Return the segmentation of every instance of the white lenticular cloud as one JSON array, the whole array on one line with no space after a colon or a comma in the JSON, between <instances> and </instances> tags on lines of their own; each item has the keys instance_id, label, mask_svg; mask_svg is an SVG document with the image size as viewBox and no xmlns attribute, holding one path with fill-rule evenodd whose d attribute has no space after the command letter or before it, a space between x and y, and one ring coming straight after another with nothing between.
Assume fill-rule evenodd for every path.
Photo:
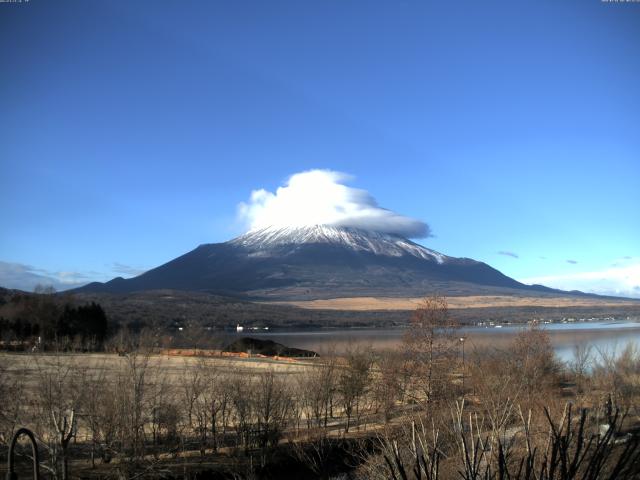
<instances>
[{"instance_id":1,"label":"white lenticular cloud","mask_svg":"<svg viewBox=\"0 0 640 480\"><path fill-rule=\"evenodd\" d=\"M253 190L249 202L239 204L239 217L251 230L273 226L298 227L316 225L326 225L351 227L414 238L422 238L430 236L430 230L427 224L419 220L404 216L380 207L372 195L364 190L351 187L343 184L351 179L350 175L330 170L312 170L292 175L287 182L273 193L263 189Z\"/></svg>"}]
</instances>

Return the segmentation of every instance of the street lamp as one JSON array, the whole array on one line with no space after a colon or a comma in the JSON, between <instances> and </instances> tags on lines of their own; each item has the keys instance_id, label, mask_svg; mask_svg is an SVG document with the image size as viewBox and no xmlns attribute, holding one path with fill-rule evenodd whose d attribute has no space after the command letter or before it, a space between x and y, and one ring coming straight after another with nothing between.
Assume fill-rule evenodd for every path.
<instances>
[{"instance_id":1,"label":"street lamp","mask_svg":"<svg viewBox=\"0 0 640 480\"><path fill-rule=\"evenodd\" d=\"M462 350L462 385L463 397L465 393L465 355L464 346L466 338L467 337L460 337L459 340L461 344Z\"/></svg>"}]
</instances>

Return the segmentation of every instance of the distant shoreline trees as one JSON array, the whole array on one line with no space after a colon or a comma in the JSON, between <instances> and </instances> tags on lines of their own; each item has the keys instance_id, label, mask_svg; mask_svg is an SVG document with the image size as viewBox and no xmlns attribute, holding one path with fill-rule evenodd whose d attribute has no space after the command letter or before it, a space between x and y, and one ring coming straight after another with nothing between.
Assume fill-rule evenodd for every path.
<instances>
[{"instance_id":1,"label":"distant shoreline trees","mask_svg":"<svg viewBox=\"0 0 640 480\"><path fill-rule=\"evenodd\" d=\"M0 307L0 339L6 345L12 342L31 342L43 348L50 344L55 344L57 349L65 349L95 350L101 348L109 333L110 327L106 313L100 304L93 302L83 305L75 305L72 298L68 296L58 296L53 289L44 289L38 288L34 294L19 293L14 295Z\"/></svg>"}]
</instances>

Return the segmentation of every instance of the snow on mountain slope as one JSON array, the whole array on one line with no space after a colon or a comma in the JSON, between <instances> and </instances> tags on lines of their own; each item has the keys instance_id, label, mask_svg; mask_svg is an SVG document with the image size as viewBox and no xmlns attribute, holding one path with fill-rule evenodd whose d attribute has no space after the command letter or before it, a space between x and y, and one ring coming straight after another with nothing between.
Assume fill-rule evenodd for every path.
<instances>
[{"instance_id":1,"label":"snow on mountain slope","mask_svg":"<svg viewBox=\"0 0 640 480\"><path fill-rule=\"evenodd\" d=\"M252 251L252 255L261 257L270 256L270 252L280 247L317 243L337 245L358 251L393 257L411 256L437 262L439 264L446 263L450 257L424 247L402 237L383 233L367 231L349 227L340 227L324 225L315 225L300 227L278 227L274 226L253 230L228 242L230 245L243 247Z\"/></svg>"}]
</instances>

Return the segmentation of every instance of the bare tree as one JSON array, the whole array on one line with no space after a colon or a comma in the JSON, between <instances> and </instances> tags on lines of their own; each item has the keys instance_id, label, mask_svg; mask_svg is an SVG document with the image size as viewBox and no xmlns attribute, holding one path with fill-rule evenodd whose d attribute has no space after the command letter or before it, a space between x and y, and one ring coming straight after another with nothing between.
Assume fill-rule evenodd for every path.
<instances>
[{"instance_id":1,"label":"bare tree","mask_svg":"<svg viewBox=\"0 0 640 480\"><path fill-rule=\"evenodd\" d=\"M589 413L585 408L575 416L571 405L566 405L561 414L555 417L545 407L544 412L545 432L540 435L533 430L531 413L522 416L520 425L513 428L511 434L500 438L495 448L491 446L486 432L484 419L476 413L467 412L459 402L452 413L452 419L454 450L450 452L435 429L430 437L413 423L411 429L405 428L396 434L387 434L381 438L381 453L385 460L383 464L373 457L365 471L375 473L366 478L391 478L397 480L460 478L464 480L560 480L635 479L640 465L640 440L635 437L627 438L622 446L616 440L625 417L617 410L613 412L612 422L604 433L593 434L594 425L589 423ZM449 466L448 471L444 471L443 466Z\"/></svg>"},{"instance_id":2,"label":"bare tree","mask_svg":"<svg viewBox=\"0 0 640 480\"><path fill-rule=\"evenodd\" d=\"M559 368L548 332L534 325L527 329L522 330L516 337L509 348L507 362L508 367L519 383L523 395L523 399L530 404L538 400L542 400L540 393L548 389L556 381Z\"/></svg>"},{"instance_id":3,"label":"bare tree","mask_svg":"<svg viewBox=\"0 0 640 480\"><path fill-rule=\"evenodd\" d=\"M615 404L627 407L637 408L640 392L640 353L635 343L628 343L621 352L611 351L600 349L593 363L593 373L591 377L596 390L601 392L600 401L609 400Z\"/></svg>"},{"instance_id":4,"label":"bare tree","mask_svg":"<svg viewBox=\"0 0 640 480\"><path fill-rule=\"evenodd\" d=\"M308 429L315 425L316 427L327 426L329 418L333 416L333 407L335 399L337 387L337 375L336 360L334 356L325 356L318 364L308 368L304 375L299 378L300 385L302 409L306 418Z\"/></svg>"},{"instance_id":5,"label":"bare tree","mask_svg":"<svg viewBox=\"0 0 640 480\"><path fill-rule=\"evenodd\" d=\"M279 378L271 369L259 375L254 390L254 409L257 422L258 442L261 449L261 462L263 466L266 462L266 456L269 449L277 446L280 439L289 422L289 413L291 409L292 400L287 391L287 387L282 378Z\"/></svg>"},{"instance_id":6,"label":"bare tree","mask_svg":"<svg viewBox=\"0 0 640 480\"><path fill-rule=\"evenodd\" d=\"M128 430L128 442L130 446L133 459L141 458L144 453L144 432L146 405L146 391L148 379L149 356L134 352L126 355L126 373L128 377L128 386L129 408L126 413Z\"/></svg>"},{"instance_id":7,"label":"bare tree","mask_svg":"<svg viewBox=\"0 0 640 480\"><path fill-rule=\"evenodd\" d=\"M254 382L252 377L248 376L237 375L230 380L231 392L230 402L232 409L237 438L236 443L237 446L242 445L247 455L252 439L253 404L252 398L254 394Z\"/></svg>"},{"instance_id":8,"label":"bare tree","mask_svg":"<svg viewBox=\"0 0 640 480\"><path fill-rule=\"evenodd\" d=\"M102 453L102 427L104 423L104 398L110 394L109 389L109 384L110 380L107 375L104 364L97 368L97 374L92 376L87 375L86 381L84 387L85 394L80 408L80 422L90 437L90 456L93 469L95 467L95 459L97 454Z\"/></svg>"},{"instance_id":9,"label":"bare tree","mask_svg":"<svg viewBox=\"0 0 640 480\"><path fill-rule=\"evenodd\" d=\"M0 365L0 406L0 446L7 447L14 433L23 421L29 417L27 410L28 406L24 400L26 396L26 381L25 376Z\"/></svg>"},{"instance_id":10,"label":"bare tree","mask_svg":"<svg viewBox=\"0 0 640 480\"><path fill-rule=\"evenodd\" d=\"M187 423L189 429L198 439L199 447L201 455L205 454L208 429L209 409L205 403L205 399L206 382L204 365L199 361L194 365L190 364L189 360L185 360L185 373L181 378L181 387L182 391L181 402L185 410Z\"/></svg>"},{"instance_id":11,"label":"bare tree","mask_svg":"<svg viewBox=\"0 0 640 480\"><path fill-rule=\"evenodd\" d=\"M572 361L569 364L569 368L574 377L577 389L580 393L586 391L586 383L593 364L592 346L585 343L579 343L574 346Z\"/></svg>"},{"instance_id":12,"label":"bare tree","mask_svg":"<svg viewBox=\"0 0 640 480\"><path fill-rule=\"evenodd\" d=\"M207 388L205 392L211 419L211 428L213 447L216 451L221 442L224 442L229 427L231 408L232 386L231 377L224 374L219 370L211 368L207 370Z\"/></svg>"},{"instance_id":13,"label":"bare tree","mask_svg":"<svg viewBox=\"0 0 640 480\"><path fill-rule=\"evenodd\" d=\"M377 371L373 378L372 392L374 399L376 413L382 412L385 423L390 421L397 407L397 403L403 400L408 383L407 369L405 368L406 356L402 355L397 352L389 351L379 355L376 361Z\"/></svg>"},{"instance_id":14,"label":"bare tree","mask_svg":"<svg viewBox=\"0 0 640 480\"><path fill-rule=\"evenodd\" d=\"M486 350L479 352L474 352L471 356L469 364L473 382L473 389L475 396L481 404L476 409L482 413L483 419L483 427L487 433L488 440L493 447L497 446L498 441L504 433L507 427L513 424L518 418L518 411L517 407L522 389L519 373L512 370L508 360L508 353L497 351Z\"/></svg>"},{"instance_id":15,"label":"bare tree","mask_svg":"<svg viewBox=\"0 0 640 480\"><path fill-rule=\"evenodd\" d=\"M147 469L151 467L145 459L145 448L146 444L145 427L152 413L149 407L149 385L153 383L154 372L149 365L149 354L133 351L122 355L120 364L110 377L109 386L109 394L102 397L100 408L101 413L99 426L100 438L103 443L103 460L109 463L114 456L118 458L118 469L122 475L129 476L133 475L140 469Z\"/></svg>"},{"instance_id":16,"label":"bare tree","mask_svg":"<svg viewBox=\"0 0 640 480\"><path fill-rule=\"evenodd\" d=\"M458 339L455 333L456 323L450 318L446 298L439 296L431 296L423 299L412 315L409 328L404 339L405 350L410 358L412 375L413 395L415 400L426 405L434 401L443 399L451 389L451 375L456 365L454 359L457 353Z\"/></svg>"},{"instance_id":17,"label":"bare tree","mask_svg":"<svg viewBox=\"0 0 640 480\"><path fill-rule=\"evenodd\" d=\"M368 389L370 385L370 378L372 359L370 353L362 349L354 348L350 348L347 353L346 364L340 370L338 377L338 388L343 409L346 416L345 433L349 431L353 416L359 417L362 398L368 393Z\"/></svg>"},{"instance_id":18,"label":"bare tree","mask_svg":"<svg viewBox=\"0 0 640 480\"><path fill-rule=\"evenodd\" d=\"M38 393L36 404L39 419L37 431L49 455L49 462L43 466L56 478L68 479L68 453L69 443L76 433L77 421L75 413L81 405L87 373L85 369L78 366L69 358L61 354L56 354L37 359Z\"/></svg>"},{"instance_id":19,"label":"bare tree","mask_svg":"<svg viewBox=\"0 0 640 480\"><path fill-rule=\"evenodd\" d=\"M179 414L175 394L168 376L165 371L153 371L147 384L148 399L146 402L148 414L148 428L150 429L154 455L158 457L158 448L162 442L163 448L174 449L178 433Z\"/></svg>"},{"instance_id":20,"label":"bare tree","mask_svg":"<svg viewBox=\"0 0 640 480\"><path fill-rule=\"evenodd\" d=\"M377 437L377 446L380 453L366 458L361 469L363 479L379 480L398 479L406 480L413 479L437 480L440 475L440 462L443 455L441 435L433 424L429 427L421 420L413 420L409 423L403 423L397 430L387 429Z\"/></svg>"},{"instance_id":21,"label":"bare tree","mask_svg":"<svg viewBox=\"0 0 640 480\"><path fill-rule=\"evenodd\" d=\"M336 450L340 448L338 440L329 438L324 431L316 435L309 438L307 442L294 442L292 445L293 454L300 462L308 468L319 478L323 480L329 480L332 471L334 466L333 455Z\"/></svg>"}]
</instances>

